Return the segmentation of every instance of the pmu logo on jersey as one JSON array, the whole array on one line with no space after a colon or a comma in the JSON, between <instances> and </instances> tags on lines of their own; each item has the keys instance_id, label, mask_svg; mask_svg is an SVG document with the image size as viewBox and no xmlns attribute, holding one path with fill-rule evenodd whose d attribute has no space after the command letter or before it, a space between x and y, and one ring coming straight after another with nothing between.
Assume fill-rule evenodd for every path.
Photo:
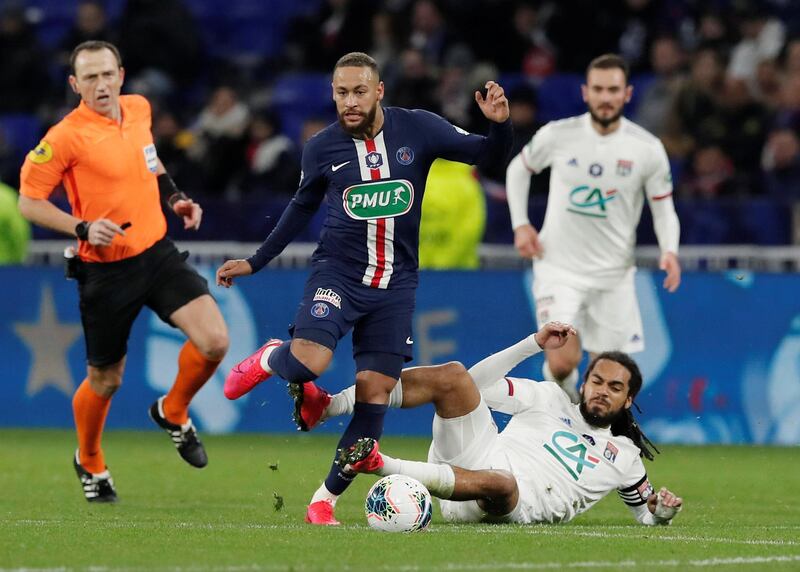
<instances>
[{"instance_id":1,"label":"pmu logo on jersey","mask_svg":"<svg viewBox=\"0 0 800 572\"><path fill-rule=\"evenodd\" d=\"M349 217L358 220L372 220L400 216L408 212L413 204L414 196L413 186L409 181L401 179L397 180L379 181L357 184L347 188L343 194L343 206Z\"/></svg>"},{"instance_id":2,"label":"pmu logo on jersey","mask_svg":"<svg viewBox=\"0 0 800 572\"><path fill-rule=\"evenodd\" d=\"M571 206L567 210L574 213L590 217L603 218L607 218L606 208L606 204L616 198L617 190L613 189L604 192L598 188L585 185L581 185L573 189L570 193L570 202Z\"/></svg>"},{"instance_id":3,"label":"pmu logo on jersey","mask_svg":"<svg viewBox=\"0 0 800 572\"><path fill-rule=\"evenodd\" d=\"M633 165L633 162L628 160L618 160L617 163L616 174L619 176L629 176L631 173Z\"/></svg>"},{"instance_id":4,"label":"pmu logo on jersey","mask_svg":"<svg viewBox=\"0 0 800 572\"><path fill-rule=\"evenodd\" d=\"M381 154L376 151L372 151L365 155L365 164L368 169L379 169L383 164L383 158Z\"/></svg>"},{"instance_id":5,"label":"pmu logo on jersey","mask_svg":"<svg viewBox=\"0 0 800 572\"><path fill-rule=\"evenodd\" d=\"M561 465L570 475L573 479L577 481L584 468L593 469L599 464L600 459L587 453L587 447L582 443L577 435L566 431L557 431L552 436L550 444L544 442L543 446Z\"/></svg>"}]
</instances>

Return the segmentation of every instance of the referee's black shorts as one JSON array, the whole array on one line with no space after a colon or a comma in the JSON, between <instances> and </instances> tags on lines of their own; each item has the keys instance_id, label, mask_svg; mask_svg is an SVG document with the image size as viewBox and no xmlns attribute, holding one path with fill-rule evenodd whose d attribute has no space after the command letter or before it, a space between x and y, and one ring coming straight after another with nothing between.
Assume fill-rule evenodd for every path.
<instances>
[{"instance_id":1,"label":"referee's black shorts","mask_svg":"<svg viewBox=\"0 0 800 572\"><path fill-rule=\"evenodd\" d=\"M209 292L206 279L201 276L187 262L169 238L163 238L145 251L135 256L118 261L105 263L85 263L78 281L80 308L89 365L99 367L114 364L127 354L127 342L132 325L144 305L149 307L165 322L174 326L169 318L172 313L189 302Z\"/></svg>"}]
</instances>

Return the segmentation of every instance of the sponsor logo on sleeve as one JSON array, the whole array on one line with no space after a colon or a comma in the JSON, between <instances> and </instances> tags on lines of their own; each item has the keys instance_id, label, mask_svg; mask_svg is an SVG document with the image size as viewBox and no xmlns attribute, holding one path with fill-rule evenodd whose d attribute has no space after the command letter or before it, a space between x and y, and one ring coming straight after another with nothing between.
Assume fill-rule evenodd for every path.
<instances>
[{"instance_id":1,"label":"sponsor logo on sleeve","mask_svg":"<svg viewBox=\"0 0 800 572\"><path fill-rule=\"evenodd\" d=\"M150 144L142 148L145 160L146 166L151 173L156 173L158 164L157 150L154 144Z\"/></svg>"},{"instance_id":2,"label":"sponsor logo on sleeve","mask_svg":"<svg viewBox=\"0 0 800 572\"><path fill-rule=\"evenodd\" d=\"M28 159L35 164L41 164L49 162L53 157L53 151L51 145L45 141L43 139L35 148L28 153Z\"/></svg>"}]
</instances>

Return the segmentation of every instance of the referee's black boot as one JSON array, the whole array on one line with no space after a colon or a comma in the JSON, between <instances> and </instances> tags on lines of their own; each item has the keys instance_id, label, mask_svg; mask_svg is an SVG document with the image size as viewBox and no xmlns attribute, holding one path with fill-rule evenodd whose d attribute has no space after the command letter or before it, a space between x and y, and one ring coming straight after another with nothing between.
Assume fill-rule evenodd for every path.
<instances>
[{"instance_id":1,"label":"referee's black boot","mask_svg":"<svg viewBox=\"0 0 800 572\"><path fill-rule=\"evenodd\" d=\"M191 419L182 425L174 424L170 422L165 418L163 410L163 401L166 396L162 396L149 407L149 414L155 423L169 434L180 455L186 462L195 467L202 468L206 466L208 462L208 458L202 443L199 439Z\"/></svg>"},{"instance_id":2,"label":"referee's black boot","mask_svg":"<svg viewBox=\"0 0 800 572\"><path fill-rule=\"evenodd\" d=\"M76 450L73 460L73 466L81 483L84 495L87 501L101 503L115 503L118 499L112 478L107 468L101 473L97 474L89 473L80 463L78 450Z\"/></svg>"}]
</instances>

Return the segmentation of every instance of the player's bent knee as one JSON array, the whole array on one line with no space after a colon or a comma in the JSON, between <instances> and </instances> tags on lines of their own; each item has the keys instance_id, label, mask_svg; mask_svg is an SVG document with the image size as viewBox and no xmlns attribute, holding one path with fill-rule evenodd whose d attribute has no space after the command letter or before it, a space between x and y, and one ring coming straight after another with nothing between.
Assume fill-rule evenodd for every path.
<instances>
[{"instance_id":1,"label":"player's bent knee","mask_svg":"<svg viewBox=\"0 0 800 572\"><path fill-rule=\"evenodd\" d=\"M561 356L559 357L552 357L548 358L548 364L551 372L554 377L559 380L565 379L577 367L580 360L565 356Z\"/></svg>"},{"instance_id":2,"label":"player's bent knee","mask_svg":"<svg viewBox=\"0 0 800 572\"><path fill-rule=\"evenodd\" d=\"M489 514L501 516L511 513L519 500L519 491L516 479L510 472L502 470L491 470L486 472L486 482L483 487L484 494L484 498L478 501L479 506Z\"/></svg>"},{"instance_id":3,"label":"player's bent knee","mask_svg":"<svg viewBox=\"0 0 800 572\"><path fill-rule=\"evenodd\" d=\"M198 349L204 356L213 361L219 361L223 359L227 352L229 347L229 338L226 331L212 333L200 344L198 344Z\"/></svg>"},{"instance_id":4,"label":"player's bent knee","mask_svg":"<svg viewBox=\"0 0 800 572\"><path fill-rule=\"evenodd\" d=\"M472 381L465 366L461 363L457 361L452 361L436 367L435 375L432 377L437 389L442 392L449 393L454 390L459 386Z\"/></svg>"},{"instance_id":5,"label":"player's bent knee","mask_svg":"<svg viewBox=\"0 0 800 572\"><path fill-rule=\"evenodd\" d=\"M120 372L90 368L88 379L92 388L99 396L110 397L122 386L122 374Z\"/></svg>"}]
</instances>

